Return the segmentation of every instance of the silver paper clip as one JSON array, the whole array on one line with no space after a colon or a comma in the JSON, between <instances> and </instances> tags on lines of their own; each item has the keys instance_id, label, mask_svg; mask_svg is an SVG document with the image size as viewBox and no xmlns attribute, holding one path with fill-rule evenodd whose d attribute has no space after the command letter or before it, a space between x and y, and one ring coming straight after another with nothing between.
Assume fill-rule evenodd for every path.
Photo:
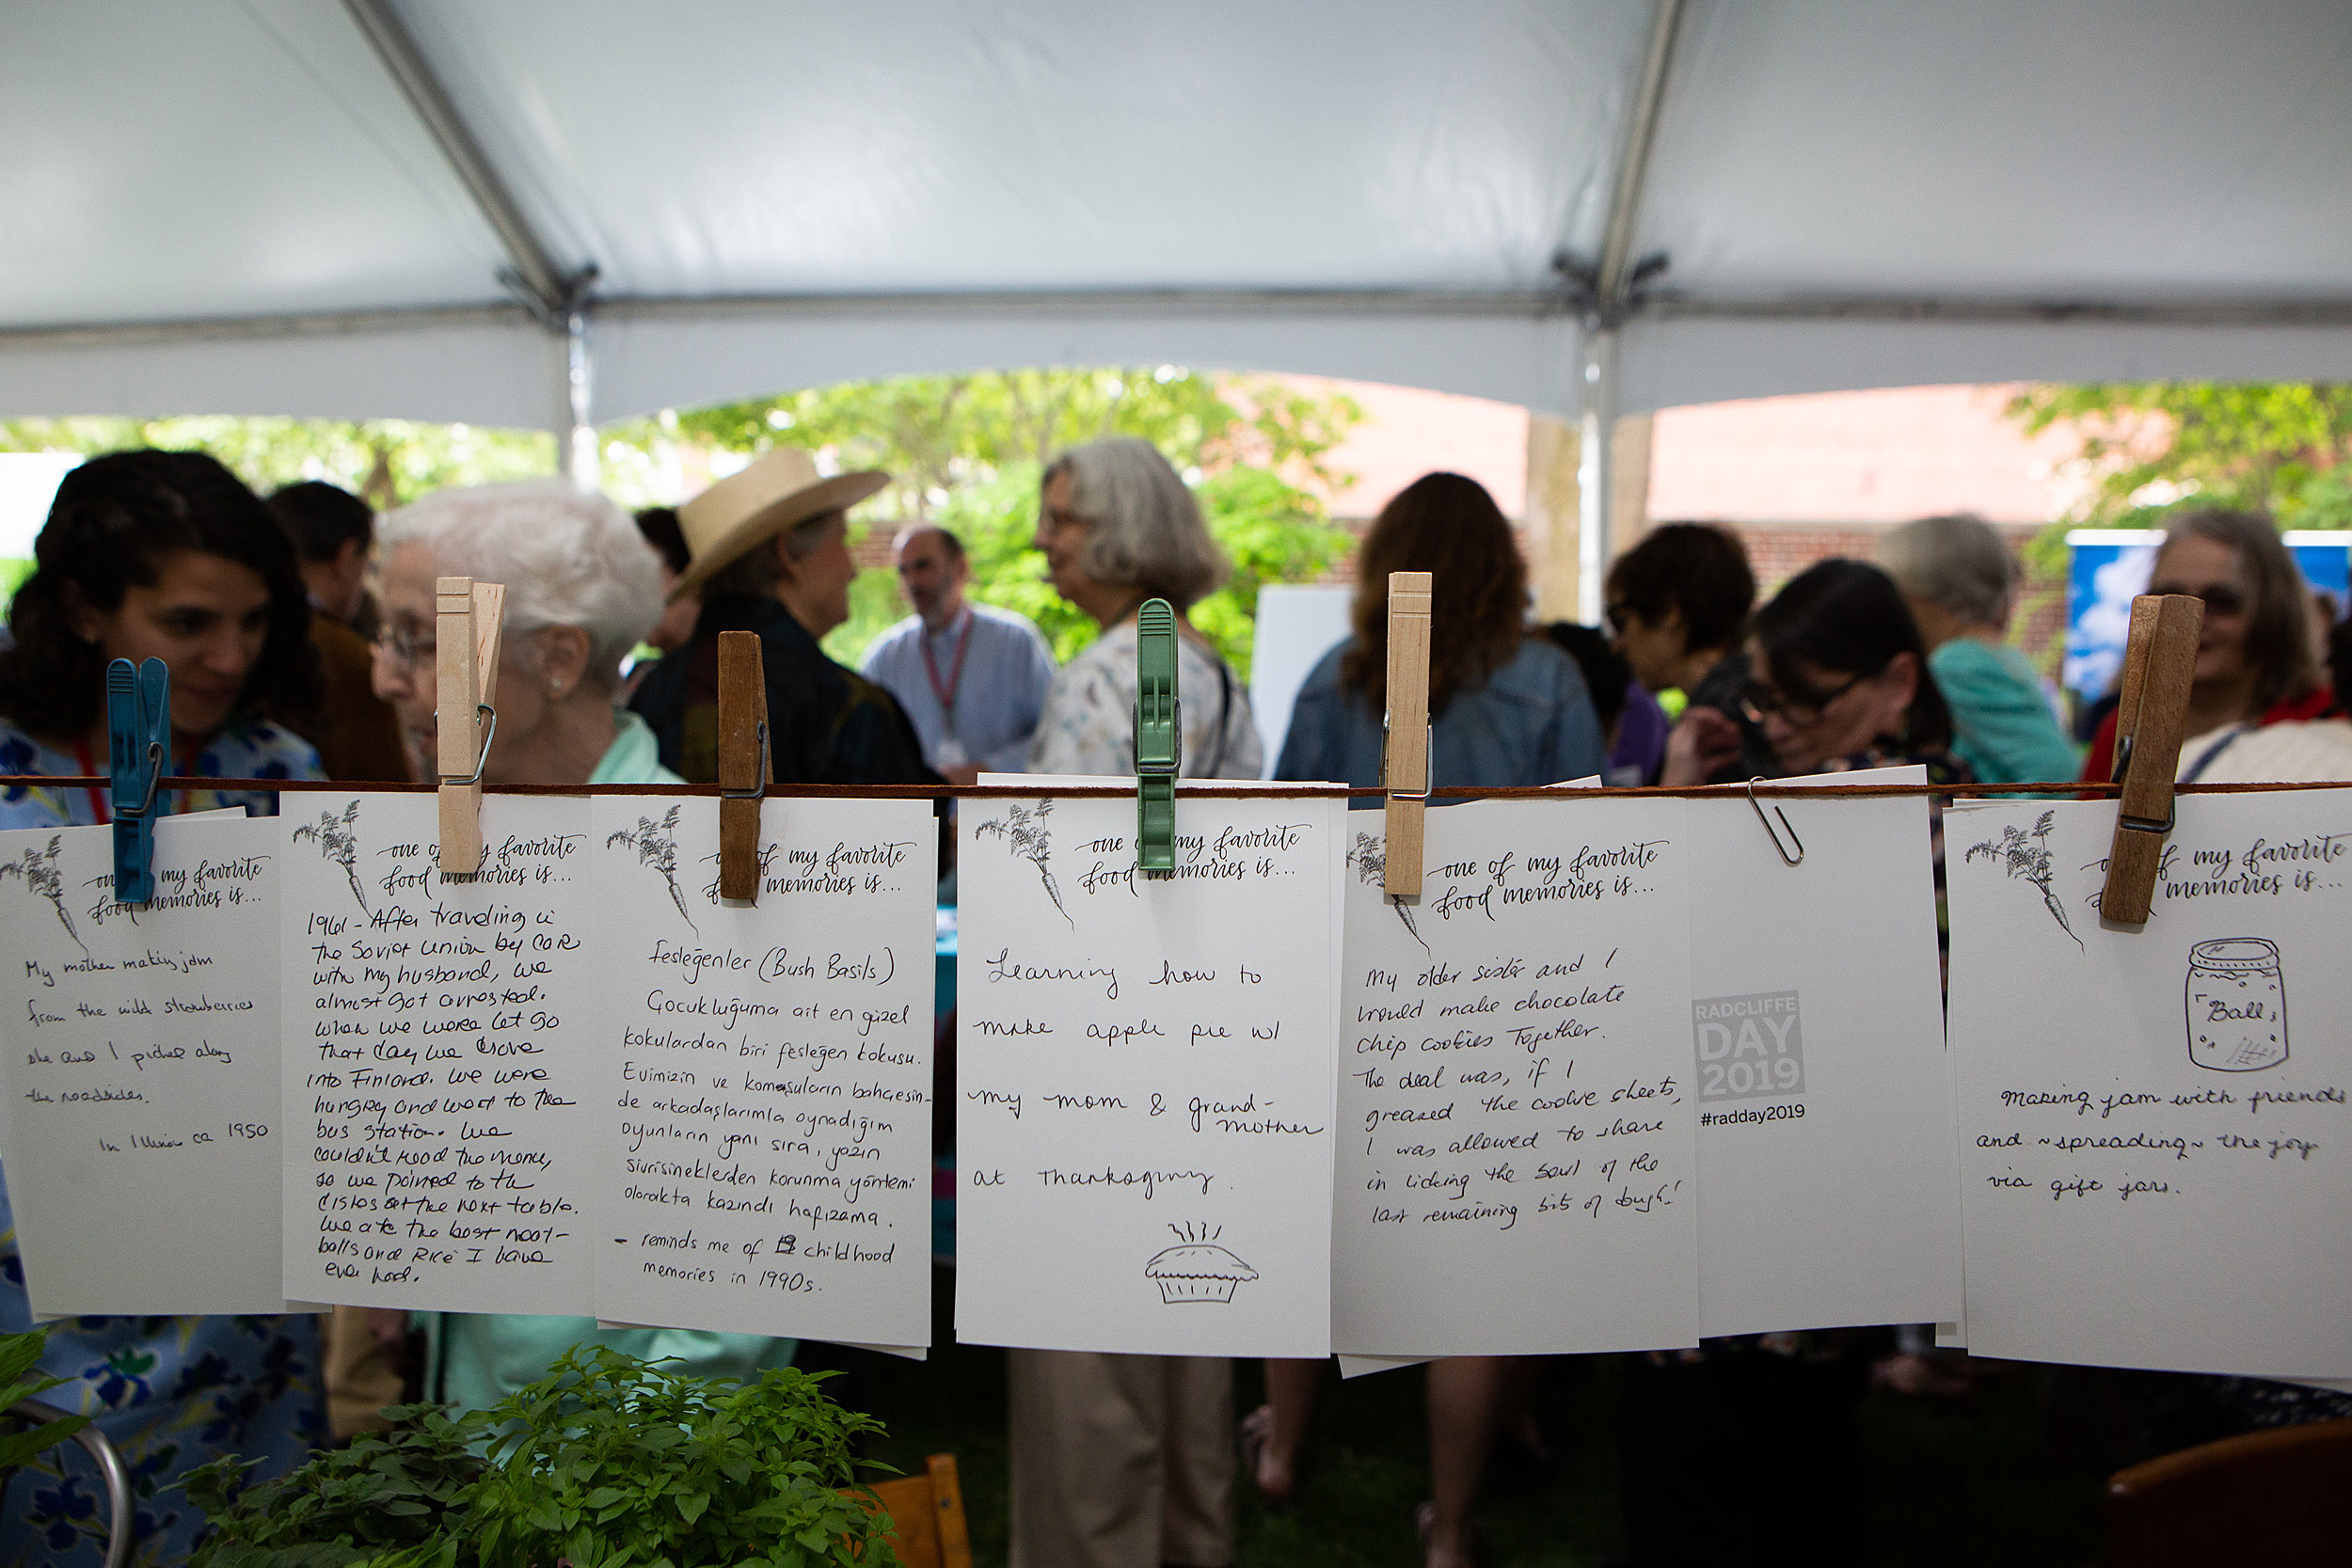
<instances>
[{"instance_id":1,"label":"silver paper clip","mask_svg":"<svg viewBox=\"0 0 2352 1568\"><path fill-rule=\"evenodd\" d=\"M1763 825L1785 863L1792 867L1800 864L1804 857L1804 847L1782 808L1775 803L1772 814L1779 818L1780 828L1787 831L1788 841L1795 846L1796 853L1792 856L1782 843L1780 832L1766 815L1755 793L1756 784L1767 782L1759 776L1748 780L1747 798L1759 821Z\"/></svg>"}]
</instances>

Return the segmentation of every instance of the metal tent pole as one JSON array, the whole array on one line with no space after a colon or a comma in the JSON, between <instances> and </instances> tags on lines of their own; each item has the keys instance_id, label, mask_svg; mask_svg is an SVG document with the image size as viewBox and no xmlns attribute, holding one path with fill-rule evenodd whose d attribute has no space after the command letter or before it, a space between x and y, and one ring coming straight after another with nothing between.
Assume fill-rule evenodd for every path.
<instances>
[{"instance_id":1,"label":"metal tent pole","mask_svg":"<svg viewBox=\"0 0 2352 1568\"><path fill-rule=\"evenodd\" d=\"M1611 529L1615 480L1613 435L1616 413L1618 329L1613 324L1586 329L1582 335L1583 357L1580 402L1578 576L1577 618L1587 626L1601 626L1604 617L1603 582L1611 559Z\"/></svg>"},{"instance_id":2,"label":"metal tent pole","mask_svg":"<svg viewBox=\"0 0 2352 1568\"><path fill-rule=\"evenodd\" d=\"M1597 626L1603 617L1602 580L1610 562L1614 483L1613 436L1618 400L1619 326L1632 305L1632 286L1638 270L1631 257L1649 158L1686 0L1659 0L1612 191L1611 205L1589 307L1583 319L1580 411L1578 614L1584 623Z\"/></svg>"}]
</instances>

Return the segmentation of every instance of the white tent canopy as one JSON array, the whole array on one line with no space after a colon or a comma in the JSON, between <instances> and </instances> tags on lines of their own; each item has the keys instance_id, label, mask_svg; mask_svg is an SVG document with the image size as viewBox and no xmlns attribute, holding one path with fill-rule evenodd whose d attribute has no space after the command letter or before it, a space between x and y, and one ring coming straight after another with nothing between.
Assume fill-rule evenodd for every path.
<instances>
[{"instance_id":1,"label":"white tent canopy","mask_svg":"<svg viewBox=\"0 0 2352 1568\"><path fill-rule=\"evenodd\" d=\"M1154 362L1317 372L1431 387L1586 416L1777 391L2006 378L2352 377L2352 6L2337 0L1486 0L1136 4L1129 0L708 0L684 7L602 0L4 0L0 45L0 414L219 412L569 425L855 377L1045 363Z\"/></svg>"}]
</instances>

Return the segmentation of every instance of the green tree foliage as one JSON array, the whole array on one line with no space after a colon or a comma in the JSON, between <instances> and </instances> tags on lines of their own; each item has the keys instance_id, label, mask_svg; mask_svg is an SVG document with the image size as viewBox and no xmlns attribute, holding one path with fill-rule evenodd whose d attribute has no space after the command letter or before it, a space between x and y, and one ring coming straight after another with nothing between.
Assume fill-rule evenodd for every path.
<instances>
[{"instance_id":1,"label":"green tree foliage","mask_svg":"<svg viewBox=\"0 0 2352 1568\"><path fill-rule=\"evenodd\" d=\"M80 417L0 420L0 451L95 453L137 447L208 451L262 493L309 478L328 481L363 496L380 511L447 486L545 476L554 468L554 440L551 434L396 420L355 422L262 417L199 416L154 419Z\"/></svg>"},{"instance_id":2,"label":"green tree foliage","mask_svg":"<svg viewBox=\"0 0 2352 1568\"><path fill-rule=\"evenodd\" d=\"M1106 435L1151 439L1195 486L1212 531L1235 562L1232 582L1194 609L1193 620L1247 678L1258 588L1262 582L1312 579L1344 557L1352 540L1331 522L1312 489L1343 483L1327 455L1363 414L1352 399L1307 395L1261 378L1215 380L1177 367L1012 372L848 384L642 422L612 433L614 445L644 446L663 436L751 454L786 443L832 450L843 468L880 467L893 474L893 485L859 515L876 526L924 516L954 530L967 549L976 598L1028 615L1063 661L1089 642L1097 628L1045 583L1042 555L1033 548L1039 473L1052 453ZM906 613L890 572L870 568L851 586L851 618L826 640L828 653L852 664L876 635Z\"/></svg>"},{"instance_id":3,"label":"green tree foliage","mask_svg":"<svg viewBox=\"0 0 2352 1568\"><path fill-rule=\"evenodd\" d=\"M2036 386L2016 397L2010 409L2030 434L2061 424L2079 432L2097 483L2078 523L2107 527L2147 527L2160 511L2192 498L2202 504L2265 511L2284 529L2352 529L2352 386L2293 383L2249 384L2183 382Z\"/></svg>"},{"instance_id":4,"label":"green tree foliage","mask_svg":"<svg viewBox=\"0 0 2352 1568\"><path fill-rule=\"evenodd\" d=\"M2058 427L2076 433L2094 484L2075 515L2042 530L2022 551L2027 573L2026 611L2066 592L2070 564L2065 534L2070 527L2159 528L2163 512L2185 502L2265 512L2284 530L2352 529L2352 387L2296 383L2137 382L2035 385L2012 399L2008 411L2029 435ZM2055 670L2063 634L2045 648L2026 650Z\"/></svg>"},{"instance_id":5,"label":"green tree foliage","mask_svg":"<svg viewBox=\"0 0 2352 1568\"><path fill-rule=\"evenodd\" d=\"M1350 536L1329 522L1315 493L1344 482L1328 456L1363 413L1350 398L1310 394L1264 378L1219 378L1166 366L1012 371L851 383L622 422L602 432L606 491L628 505L649 501L665 445L755 455L783 443L829 451L842 469L882 467L894 483L858 514L867 528L927 516L957 531L972 562L975 596L1032 617L1063 660L1090 641L1096 628L1045 584L1042 556L1032 547L1039 471L1055 451L1108 435L1136 436L1153 442L1197 489L1212 531L1235 562L1232 583L1194 610L1194 620L1247 677L1259 584L1317 578L1346 554ZM96 452L140 445L209 451L262 491L310 477L344 485L384 510L444 486L542 476L554 468L554 439L547 434L387 420L359 423L273 418L195 417L148 420L91 417L0 421L0 450ZM853 663L877 633L905 614L892 573L870 568L852 585L850 620L826 640L833 657Z\"/></svg>"}]
</instances>

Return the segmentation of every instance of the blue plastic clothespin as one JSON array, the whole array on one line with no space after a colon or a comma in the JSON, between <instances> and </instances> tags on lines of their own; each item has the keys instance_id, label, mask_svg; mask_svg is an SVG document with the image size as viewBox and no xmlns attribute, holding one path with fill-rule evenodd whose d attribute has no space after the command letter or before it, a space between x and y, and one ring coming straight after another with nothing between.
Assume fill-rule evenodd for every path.
<instances>
[{"instance_id":1,"label":"blue plastic clothespin","mask_svg":"<svg viewBox=\"0 0 2352 1568\"><path fill-rule=\"evenodd\" d=\"M1180 768L1181 733L1177 668L1177 633L1174 610L1166 599L1147 600L1137 610L1137 692L1134 726L1138 799L1137 867L1147 871L1173 870L1173 786Z\"/></svg>"},{"instance_id":2,"label":"blue plastic clothespin","mask_svg":"<svg viewBox=\"0 0 2352 1568\"><path fill-rule=\"evenodd\" d=\"M158 785L168 755L169 669L161 659L150 657L135 669L125 657L112 660L107 671L107 708L116 898L124 904L145 904L153 896L153 820L168 811L168 799L159 799Z\"/></svg>"}]
</instances>

